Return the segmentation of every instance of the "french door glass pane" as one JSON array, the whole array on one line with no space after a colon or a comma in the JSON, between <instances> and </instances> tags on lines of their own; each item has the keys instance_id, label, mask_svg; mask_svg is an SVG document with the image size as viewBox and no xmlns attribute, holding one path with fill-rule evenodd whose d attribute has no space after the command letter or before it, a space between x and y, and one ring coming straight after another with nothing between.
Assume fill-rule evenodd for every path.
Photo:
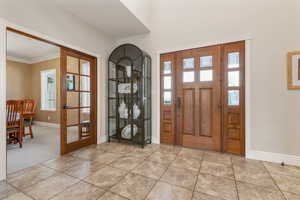
<instances>
[{"instance_id":1,"label":"french door glass pane","mask_svg":"<svg viewBox=\"0 0 300 200\"><path fill-rule=\"evenodd\" d=\"M71 125L79 124L79 109L67 109L67 124L68 126Z\"/></svg>"},{"instance_id":2,"label":"french door glass pane","mask_svg":"<svg viewBox=\"0 0 300 200\"><path fill-rule=\"evenodd\" d=\"M90 78L85 76L81 76L80 79L80 90L83 91L90 91L90 87L91 83L90 82Z\"/></svg>"},{"instance_id":3,"label":"french door glass pane","mask_svg":"<svg viewBox=\"0 0 300 200\"><path fill-rule=\"evenodd\" d=\"M66 87L67 91L75 91L79 90L79 76L77 75L71 74L67 74L66 77Z\"/></svg>"},{"instance_id":4,"label":"french door glass pane","mask_svg":"<svg viewBox=\"0 0 300 200\"><path fill-rule=\"evenodd\" d=\"M200 81L212 81L213 79L213 70L200 70Z\"/></svg>"},{"instance_id":5,"label":"french door glass pane","mask_svg":"<svg viewBox=\"0 0 300 200\"><path fill-rule=\"evenodd\" d=\"M212 67L213 65L213 59L212 61L213 57L211 56L203 56L201 57L200 58L200 67Z\"/></svg>"},{"instance_id":6,"label":"french door glass pane","mask_svg":"<svg viewBox=\"0 0 300 200\"><path fill-rule=\"evenodd\" d=\"M67 107L79 107L79 93L77 92L67 92Z\"/></svg>"},{"instance_id":7,"label":"french door glass pane","mask_svg":"<svg viewBox=\"0 0 300 200\"><path fill-rule=\"evenodd\" d=\"M79 141L79 126L70 126L72 127L67 127L67 142L68 144Z\"/></svg>"},{"instance_id":8,"label":"french door glass pane","mask_svg":"<svg viewBox=\"0 0 300 200\"><path fill-rule=\"evenodd\" d=\"M91 106L91 93L87 92L80 92L80 106L83 107L87 107Z\"/></svg>"},{"instance_id":9,"label":"french door glass pane","mask_svg":"<svg viewBox=\"0 0 300 200\"><path fill-rule=\"evenodd\" d=\"M165 61L164 64L164 71L163 69L164 74L170 74L171 72L171 61Z\"/></svg>"},{"instance_id":10,"label":"french door glass pane","mask_svg":"<svg viewBox=\"0 0 300 200\"><path fill-rule=\"evenodd\" d=\"M194 71L186 71L184 72L183 73L183 82L194 82Z\"/></svg>"},{"instance_id":11,"label":"french door glass pane","mask_svg":"<svg viewBox=\"0 0 300 200\"><path fill-rule=\"evenodd\" d=\"M239 94L239 90L229 90L228 93L228 105L231 106L238 106L239 104L240 98Z\"/></svg>"},{"instance_id":12,"label":"french door glass pane","mask_svg":"<svg viewBox=\"0 0 300 200\"><path fill-rule=\"evenodd\" d=\"M164 79L164 89L171 89L172 86L171 82L172 84L172 77L170 76L165 76Z\"/></svg>"},{"instance_id":13,"label":"french door glass pane","mask_svg":"<svg viewBox=\"0 0 300 200\"><path fill-rule=\"evenodd\" d=\"M79 59L69 56L67 56L67 72L74 73L79 73Z\"/></svg>"},{"instance_id":14,"label":"french door glass pane","mask_svg":"<svg viewBox=\"0 0 300 200\"><path fill-rule=\"evenodd\" d=\"M233 53L229 53L228 56L228 68L238 68L239 66L239 52L231 52Z\"/></svg>"},{"instance_id":15,"label":"french door glass pane","mask_svg":"<svg viewBox=\"0 0 300 200\"><path fill-rule=\"evenodd\" d=\"M164 94L164 104L171 104L172 100L172 95L171 91L165 91Z\"/></svg>"},{"instance_id":16,"label":"french door glass pane","mask_svg":"<svg viewBox=\"0 0 300 200\"><path fill-rule=\"evenodd\" d=\"M193 69L194 67L194 58L185 58L187 59L183 59L183 69Z\"/></svg>"},{"instance_id":17,"label":"french door glass pane","mask_svg":"<svg viewBox=\"0 0 300 200\"><path fill-rule=\"evenodd\" d=\"M228 86L231 87L238 87L239 85L239 80L240 82L239 77L239 71L229 71L228 74Z\"/></svg>"},{"instance_id":18,"label":"french door glass pane","mask_svg":"<svg viewBox=\"0 0 300 200\"><path fill-rule=\"evenodd\" d=\"M90 75L90 63L88 61L84 60L80 60L80 65L81 69L80 70L80 74L85 75Z\"/></svg>"}]
</instances>

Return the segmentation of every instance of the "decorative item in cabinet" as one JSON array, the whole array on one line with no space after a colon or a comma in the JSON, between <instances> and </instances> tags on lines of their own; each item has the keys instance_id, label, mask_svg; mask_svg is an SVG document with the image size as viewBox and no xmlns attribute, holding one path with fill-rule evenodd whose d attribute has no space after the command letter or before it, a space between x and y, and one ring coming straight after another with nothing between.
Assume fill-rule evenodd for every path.
<instances>
[{"instance_id":1,"label":"decorative item in cabinet","mask_svg":"<svg viewBox=\"0 0 300 200\"><path fill-rule=\"evenodd\" d=\"M116 48L111 54L108 61L108 133L109 143L111 140L128 141L134 144L140 144L143 148L145 144L151 143L151 97L151 57L136 46L131 44L125 44Z\"/></svg>"}]
</instances>

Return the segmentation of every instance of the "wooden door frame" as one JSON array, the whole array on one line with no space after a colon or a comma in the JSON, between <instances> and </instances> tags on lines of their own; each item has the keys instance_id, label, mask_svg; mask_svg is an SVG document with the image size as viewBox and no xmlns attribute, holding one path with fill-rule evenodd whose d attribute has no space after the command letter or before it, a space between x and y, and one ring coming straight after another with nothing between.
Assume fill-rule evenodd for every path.
<instances>
[{"instance_id":1,"label":"wooden door frame","mask_svg":"<svg viewBox=\"0 0 300 200\"><path fill-rule=\"evenodd\" d=\"M158 83L159 94L156 99L159 106L158 111L155 117L157 120L157 141L153 141L159 144L161 143L160 135L161 127L161 98L162 100L161 91L162 86L161 79L161 55L179 51L194 49L211 46L228 44L229 43L233 43L240 42L244 41L245 46L244 47L244 71L243 69L244 77L244 86L243 84L244 94L243 98L244 104L243 108L244 116L244 142L243 147L244 145L244 150L243 155L247 158L253 158L251 146L251 137L250 139L251 128L250 126L251 122L250 118L251 114L250 95L250 55L251 43L252 37L241 37L240 39L224 41L209 42L209 43L197 45L193 45L182 47L176 47L178 48L160 50L156 52L158 70L156 73L157 77L159 77ZM223 130L221 138L222 136L221 144L223 150ZM223 60L221 64L223 66ZM223 119L223 113L222 116ZM223 75L223 70L222 73ZM175 145L175 140L174 143Z\"/></svg>"},{"instance_id":2,"label":"wooden door frame","mask_svg":"<svg viewBox=\"0 0 300 200\"><path fill-rule=\"evenodd\" d=\"M60 86L60 100L61 104L60 120L60 126L61 124L60 133L61 138L60 142L61 154L65 154L88 145L97 143L97 59L94 57L84 53L78 51L63 47L61 47L60 50L60 69L61 73L60 80L61 85ZM66 113L64 113L65 109L64 110L63 105L67 105L66 98L67 94L66 87L65 76L68 72L66 71L67 65L67 60L65 60L67 56L71 56L77 58L88 61L91 63L90 67L95 67L95 74L93 78L92 71L94 71L90 69L91 75L90 73L91 85L91 92L92 96L90 110L91 108L90 118L93 119L91 132L95 132L94 133L91 138L86 139L82 141L76 141L75 143L67 144L67 133L65 133L63 129L67 128L66 126L62 127L62 123L63 124L67 125ZM68 144L70 146L67 148ZM80 121L78 125L79 127ZM80 108L79 111L80 114Z\"/></svg>"}]
</instances>

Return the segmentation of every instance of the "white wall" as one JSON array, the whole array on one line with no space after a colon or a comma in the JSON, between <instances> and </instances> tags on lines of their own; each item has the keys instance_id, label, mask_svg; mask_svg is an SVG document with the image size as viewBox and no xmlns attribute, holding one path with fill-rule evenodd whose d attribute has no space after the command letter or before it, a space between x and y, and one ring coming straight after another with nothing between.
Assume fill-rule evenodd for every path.
<instances>
[{"instance_id":1,"label":"white wall","mask_svg":"<svg viewBox=\"0 0 300 200\"><path fill-rule=\"evenodd\" d=\"M151 33L147 35L123 39L117 43L131 42L151 53L153 60L153 85L154 113L158 113L158 97L159 93L157 53L162 50L173 50L188 47L195 47L217 42L238 40L242 38L251 38L250 61L249 75L251 80L250 91L251 116L249 120L251 146L251 150L294 155L300 156L300 133L299 129L300 117L300 90L287 90L286 69L286 55L288 51L300 50L300 28L298 18L300 7L299 1L289 0L242 0L207 0L203 1L195 0L152 0L151 23ZM154 118L154 138L158 138L159 130L159 118L157 114Z\"/></svg>"},{"instance_id":2,"label":"white wall","mask_svg":"<svg viewBox=\"0 0 300 200\"><path fill-rule=\"evenodd\" d=\"M98 137L101 139L105 139L100 134L104 135L105 125L105 112L102 111L106 109L106 107L104 103L106 94L106 80L101 76L106 73L106 65L108 56L114 43L113 40L74 17L67 14L54 7L45 5L46 4L40 5L38 1L32 0L21 1L15 0L0 0L0 76L1 74L0 83L0 91L6 91L1 88L5 86L5 82L2 76L4 76L5 72L5 35L4 26L9 26L43 38L93 55L98 57L98 83L98 92L99 96L98 101ZM5 131L4 127L0 126L0 180L4 179L6 173L5 168L6 160L4 156L6 152ZM1 94L0 105L0 113L4 113L5 96ZM0 121L4 121L5 117L0 116Z\"/></svg>"},{"instance_id":3,"label":"white wall","mask_svg":"<svg viewBox=\"0 0 300 200\"><path fill-rule=\"evenodd\" d=\"M151 0L120 0L122 4L123 3L136 17L147 27L150 28L149 26L150 24L150 18L151 4Z\"/></svg>"}]
</instances>

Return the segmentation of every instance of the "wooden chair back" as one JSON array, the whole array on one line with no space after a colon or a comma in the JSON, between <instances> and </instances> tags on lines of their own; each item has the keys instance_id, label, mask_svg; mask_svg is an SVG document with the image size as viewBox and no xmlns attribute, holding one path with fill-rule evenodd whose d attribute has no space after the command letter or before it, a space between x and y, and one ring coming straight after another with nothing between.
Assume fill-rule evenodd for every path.
<instances>
[{"instance_id":1,"label":"wooden chair back","mask_svg":"<svg viewBox=\"0 0 300 200\"><path fill-rule=\"evenodd\" d=\"M23 100L23 113L28 113L35 114L36 108L36 104L35 100L27 99L28 100Z\"/></svg>"},{"instance_id":2,"label":"wooden chair back","mask_svg":"<svg viewBox=\"0 0 300 200\"><path fill-rule=\"evenodd\" d=\"M21 114L23 111L23 105L22 101L14 100L8 100L6 104L7 127L8 128L18 127L20 126Z\"/></svg>"}]
</instances>

